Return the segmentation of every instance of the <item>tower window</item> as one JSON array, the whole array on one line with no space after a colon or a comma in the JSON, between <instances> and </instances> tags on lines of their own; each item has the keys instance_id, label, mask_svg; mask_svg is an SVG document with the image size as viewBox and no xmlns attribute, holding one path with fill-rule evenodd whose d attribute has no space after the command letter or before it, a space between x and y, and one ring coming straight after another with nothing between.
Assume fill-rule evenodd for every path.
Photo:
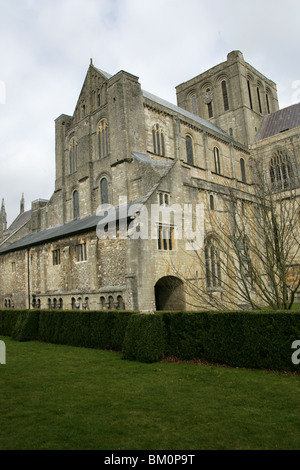
<instances>
[{"instance_id":1,"label":"tower window","mask_svg":"<svg viewBox=\"0 0 300 470\"><path fill-rule=\"evenodd\" d=\"M209 88L207 89L206 90L206 96L205 101L207 105L208 111L208 117L211 118L213 117L213 113L212 98L212 94L210 88Z\"/></svg>"},{"instance_id":2,"label":"tower window","mask_svg":"<svg viewBox=\"0 0 300 470\"><path fill-rule=\"evenodd\" d=\"M227 85L225 80L223 80L221 84L222 88L223 99L224 107L224 111L228 111L229 109L229 103L228 98Z\"/></svg>"},{"instance_id":3,"label":"tower window","mask_svg":"<svg viewBox=\"0 0 300 470\"><path fill-rule=\"evenodd\" d=\"M269 98L268 94L266 94L266 98L267 110L268 114L270 114L270 107Z\"/></svg>"},{"instance_id":4,"label":"tower window","mask_svg":"<svg viewBox=\"0 0 300 470\"><path fill-rule=\"evenodd\" d=\"M214 200L214 196L212 195L210 195L210 210L213 211L214 211L215 207Z\"/></svg>"},{"instance_id":5,"label":"tower window","mask_svg":"<svg viewBox=\"0 0 300 470\"><path fill-rule=\"evenodd\" d=\"M259 87L257 87L257 94L259 107L259 111L262 115L262 107L261 103L260 92Z\"/></svg>"},{"instance_id":6,"label":"tower window","mask_svg":"<svg viewBox=\"0 0 300 470\"><path fill-rule=\"evenodd\" d=\"M253 110L253 104L252 100L251 87L250 80L247 80L248 89L249 101L251 110Z\"/></svg>"}]
</instances>

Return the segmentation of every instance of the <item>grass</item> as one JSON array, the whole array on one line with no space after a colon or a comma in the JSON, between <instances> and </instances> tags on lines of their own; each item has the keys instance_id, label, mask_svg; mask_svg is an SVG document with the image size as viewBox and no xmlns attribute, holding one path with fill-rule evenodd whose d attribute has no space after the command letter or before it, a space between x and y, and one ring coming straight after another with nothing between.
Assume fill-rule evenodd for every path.
<instances>
[{"instance_id":1,"label":"grass","mask_svg":"<svg viewBox=\"0 0 300 470\"><path fill-rule=\"evenodd\" d=\"M179 363L165 363L145 364L122 360L119 353L34 342L22 343L2 337L6 344L6 365L0 365L0 450L58 450L87 450L92 449L107 450L248 450L260 449L300 450L300 430L299 395L300 375Z\"/></svg>"}]
</instances>

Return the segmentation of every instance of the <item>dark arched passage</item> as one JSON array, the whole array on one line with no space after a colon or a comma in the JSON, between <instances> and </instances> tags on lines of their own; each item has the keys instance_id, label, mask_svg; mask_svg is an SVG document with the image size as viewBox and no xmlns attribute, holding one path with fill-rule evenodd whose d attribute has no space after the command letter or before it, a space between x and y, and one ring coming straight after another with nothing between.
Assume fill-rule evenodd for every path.
<instances>
[{"instance_id":1,"label":"dark arched passage","mask_svg":"<svg viewBox=\"0 0 300 470\"><path fill-rule=\"evenodd\" d=\"M185 310L185 298L184 293L183 282L179 279L173 276L166 276L160 279L159 279L155 286L155 296L156 310L159 311L174 311Z\"/></svg>"}]
</instances>

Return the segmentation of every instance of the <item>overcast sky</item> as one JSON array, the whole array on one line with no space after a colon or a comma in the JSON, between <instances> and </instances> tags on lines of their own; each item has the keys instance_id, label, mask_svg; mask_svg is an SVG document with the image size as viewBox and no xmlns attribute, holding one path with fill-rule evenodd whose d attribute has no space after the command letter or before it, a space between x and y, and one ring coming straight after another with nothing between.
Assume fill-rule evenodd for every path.
<instances>
[{"instance_id":1,"label":"overcast sky","mask_svg":"<svg viewBox=\"0 0 300 470\"><path fill-rule=\"evenodd\" d=\"M226 60L228 53L233 50L242 50L246 61L277 83L280 108L285 107L300 101L300 67L299 54L300 32L300 0L216 0L212 1L202 0L0 0L0 201L4 197L9 225L19 213L19 204L23 191L25 196L25 210L31 209L31 201L38 199L49 199L53 193L55 176L55 145L54 120L61 114L72 115L88 68L91 57L95 66L113 75L123 69L139 77L142 88L176 104L175 86Z\"/></svg>"}]
</instances>

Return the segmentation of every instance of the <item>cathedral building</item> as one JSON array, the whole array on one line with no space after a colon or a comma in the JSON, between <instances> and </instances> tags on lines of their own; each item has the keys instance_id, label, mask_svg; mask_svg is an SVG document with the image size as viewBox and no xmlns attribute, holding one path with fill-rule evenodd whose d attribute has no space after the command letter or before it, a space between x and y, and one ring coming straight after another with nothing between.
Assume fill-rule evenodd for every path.
<instances>
[{"instance_id":1,"label":"cathedral building","mask_svg":"<svg viewBox=\"0 0 300 470\"><path fill-rule=\"evenodd\" d=\"M289 160L295 181L299 181L300 127L300 104L279 110L276 84L245 61L242 52L234 51L228 54L226 61L176 87L177 106L142 89L138 77L122 70L113 76L95 67L91 60L73 115L62 114L55 120L55 162L56 168L55 189L50 200L37 200L32 202L30 211L24 212L24 199L22 195L19 217L7 228L5 205L3 199L0 214L0 308L126 309L143 311L192 309L198 307L187 297L182 279L175 274L182 270L187 275L197 277L208 288L217 290L222 298L222 285L213 285L211 271L218 268L210 258L205 273L190 261L191 248L197 238L197 227L180 237L181 223L172 212L168 224L161 216L162 208L202 207L198 252L204 255L207 244L212 243L214 228L212 224L212 213L224 214L224 223L227 223L224 202L229 189L234 190L245 204L252 202L254 183L250 169L251 159L262 159L266 174L281 184L292 175L288 172L282 173L281 158Z\"/></svg>"}]
</instances>

